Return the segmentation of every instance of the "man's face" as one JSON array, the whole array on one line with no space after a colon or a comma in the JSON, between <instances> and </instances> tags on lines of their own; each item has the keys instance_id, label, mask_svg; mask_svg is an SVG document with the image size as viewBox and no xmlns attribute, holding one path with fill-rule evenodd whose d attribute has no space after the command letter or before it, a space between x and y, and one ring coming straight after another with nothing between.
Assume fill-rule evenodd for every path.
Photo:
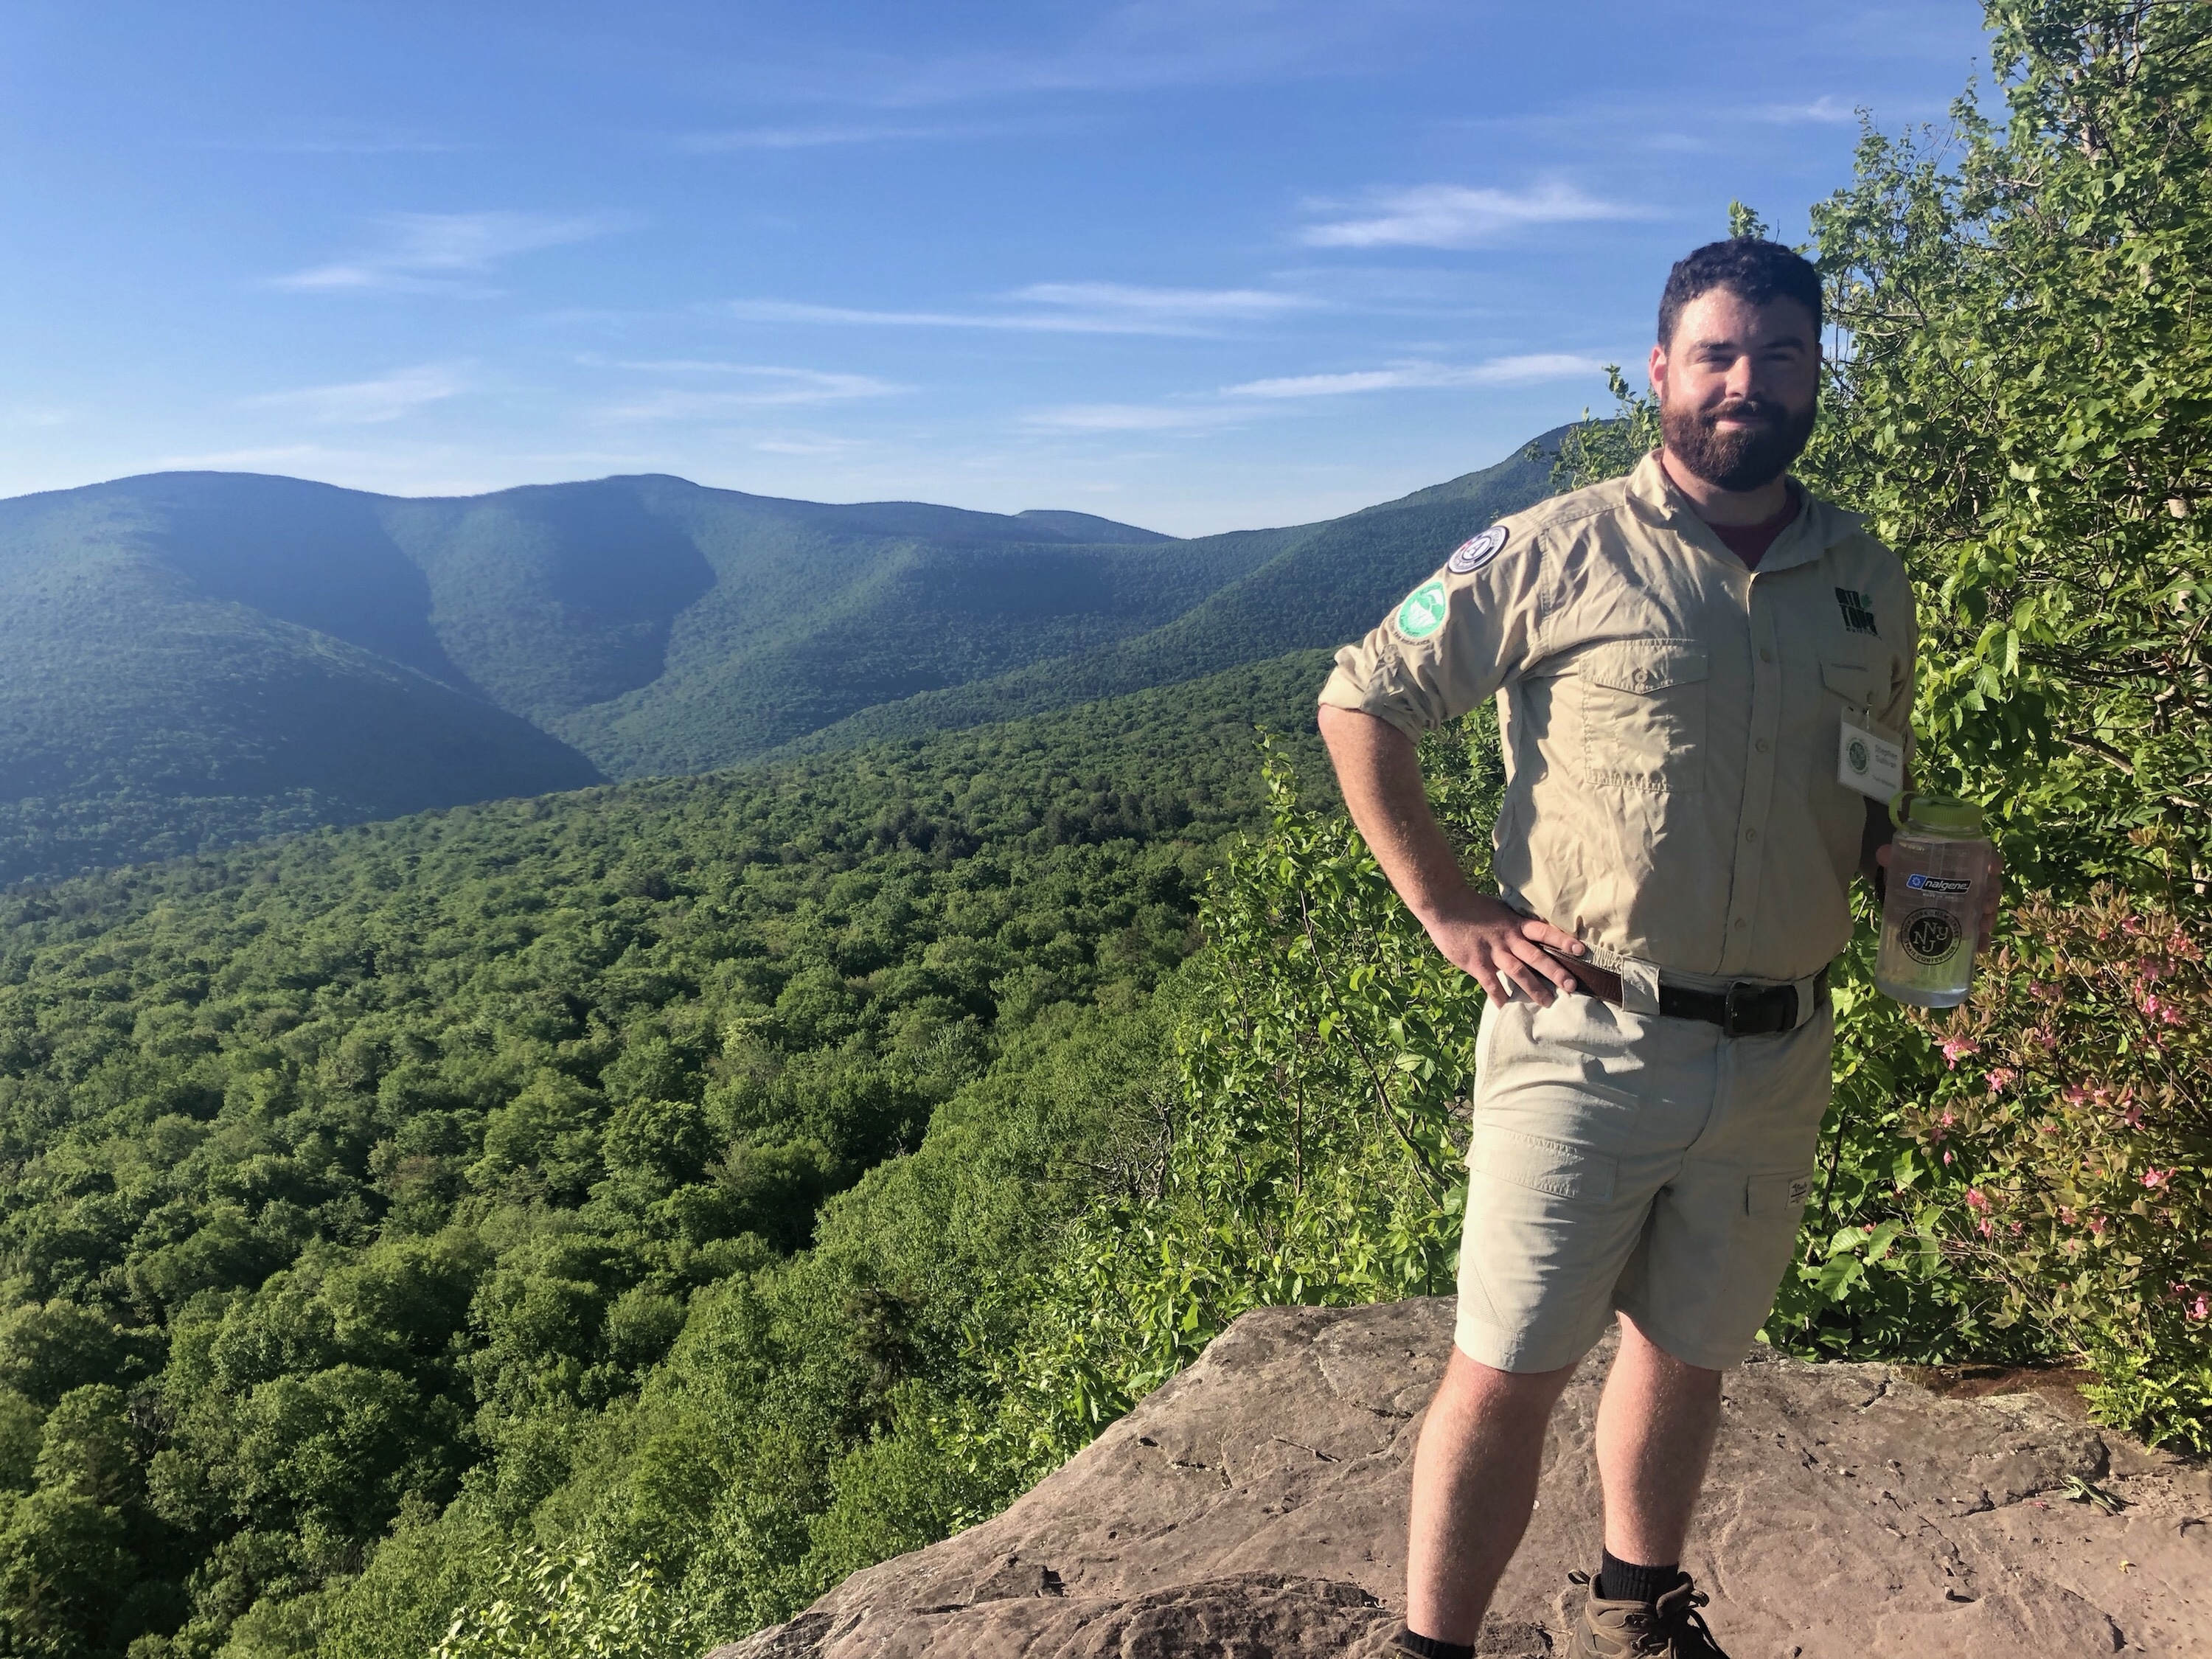
<instances>
[{"instance_id":1,"label":"man's face","mask_svg":"<svg viewBox=\"0 0 2212 1659\"><path fill-rule=\"evenodd\" d=\"M1663 439L1670 459L1710 485L1733 492L1754 490L1779 477L1807 445L1815 419L1820 357L1813 319L1803 305L1784 298L1756 307L1727 288L1708 289L1681 309L1672 340L1652 348L1650 380L1659 398Z\"/></svg>"}]
</instances>

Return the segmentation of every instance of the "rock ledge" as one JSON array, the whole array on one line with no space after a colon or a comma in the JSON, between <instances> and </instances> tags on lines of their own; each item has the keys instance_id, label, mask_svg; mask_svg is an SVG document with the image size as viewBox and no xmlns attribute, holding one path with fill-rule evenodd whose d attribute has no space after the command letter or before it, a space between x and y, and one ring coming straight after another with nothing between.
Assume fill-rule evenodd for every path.
<instances>
[{"instance_id":1,"label":"rock ledge","mask_svg":"<svg viewBox=\"0 0 2212 1659\"><path fill-rule=\"evenodd\" d=\"M1451 1340L1452 1303L1438 1297L1352 1310L1263 1309L1239 1319L1201 1358L1001 1516L945 1542L858 1573L793 1621L716 1650L709 1659L1273 1659L1332 1654L1381 1659L1399 1622L1407 1474L1419 1419ZM2212 1659L2212 1477L2026 1394L1939 1399L1893 1366L1810 1365L1767 1356L1730 1375L1715 1464L1686 1565L1714 1598L1707 1617L1736 1659L1857 1659L1972 1654L1981 1659L2144 1652L2181 1659ZM1595 1564L1601 1534L1591 1434L1608 1344L1580 1368L1553 1422L1536 1516L1502 1588L1480 1650L1500 1659L1564 1652L1571 1599L1565 1571ZM2123 1503L2117 1515L2070 1498L2083 1481Z\"/></svg>"}]
</instances>

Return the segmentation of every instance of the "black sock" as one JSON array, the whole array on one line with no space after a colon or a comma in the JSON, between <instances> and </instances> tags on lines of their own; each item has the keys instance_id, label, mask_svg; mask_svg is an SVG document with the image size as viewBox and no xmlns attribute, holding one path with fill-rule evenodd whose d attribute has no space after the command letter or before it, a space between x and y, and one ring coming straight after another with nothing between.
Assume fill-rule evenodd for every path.
<instances>
[{"instance_id":1,"label":"black sock","mask_svg":"<svg viewBox=\"0 0 2212 1659\"><path fill-rule=\"evenodd\" d=\"M1601 1567L1596 1583L1591 1587L1601 1600L1651 1601L1675 1586L1680 1578L1679 1563L1654 1567L1625 1562L1601 1550Z\"/></svg>"},{"instance_id":2,"label":"black sock","mask_svg":"<svg viewBox=\"0 0 2212 1659\"><path fill-rule=\"evenodd\" d=\"M1421 1659L1474 1659L1476 1649L1471 1644L1455 1644L1415 1634L1409 1628L1402 1626L1393 1644L1397 1650Z\"/></svg>"}]
</instances>

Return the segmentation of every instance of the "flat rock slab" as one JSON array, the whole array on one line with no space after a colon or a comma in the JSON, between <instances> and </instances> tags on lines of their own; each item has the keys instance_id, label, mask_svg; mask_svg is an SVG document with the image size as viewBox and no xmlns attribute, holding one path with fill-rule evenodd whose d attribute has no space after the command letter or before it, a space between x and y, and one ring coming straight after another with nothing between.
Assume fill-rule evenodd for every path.
<instances>
[{"instance_id":1,"label":"flat rock slab","mask_svg":"<svg viewBox=\"0 0 2212 1659\"><path fill-rule=\"evenodd\" d=\"M1410 1455L1452 1337L1452 1302L1431 1297L1352 1310L1269 1308L1240 1318L1200 1358L1000 1516L945 1541L858 1573L793 1621L716 1650L709 1659L1282 1659L1291 1656L1383 1656L1399 1624ZM1887 1365L1820 1365L1759 1356L1729 1375L1714 1465L1686 1565L1714 1598L1706 1617L1735 1659L1928 1659L1929 1656L2050 1659L2125 1652L2212 1659L2212 1478L2029 1393L1942 1399ZM1561 1653L1578 1598L1565 1572L1596 1565L1601 1528L1591 1437L1610 1343L1580 1367L1550 1430L1537 1514L1498 1595L1480 1650L1501 1658ZM2124 1504L2116 1515L2069 1498L2069 1480L2090 1483Z\"/></svg>"}]
</instances>

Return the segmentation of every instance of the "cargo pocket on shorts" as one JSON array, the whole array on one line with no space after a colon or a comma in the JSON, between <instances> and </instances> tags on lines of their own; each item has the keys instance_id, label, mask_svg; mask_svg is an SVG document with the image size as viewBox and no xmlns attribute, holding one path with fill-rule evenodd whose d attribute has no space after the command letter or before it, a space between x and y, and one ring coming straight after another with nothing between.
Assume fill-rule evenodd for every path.
<instances>
[{"instance_id":1,"label":"cargo pocket on shorts","mask_svg":"<svg viewBox=\"0 0 2212 1659\"><path fill-rule=\"evenodd\" d=\"M1617 1170L1617 1159L1584 1149L1499 1127L1477 1127L1467 1159L1470 1171L1559 1198L1605 1203L1612 1198Z\"/></svg>"},{"instance_id":2,"label":"cargo pocket on shorts","mask_svg":"<svg viewBox=\"0 0 2212 1659\"><path fill-rule=\"evenodd\" d=\"M1662 1309L1661 1327L1679 1326L1678 1336L1691 1346L1674 1351L1690 1363L1719 1370L1735 1363L1769 1316L1776 1292L1793 1256L1797 1231L1811 1189L1812 1177L1808 1172L1794 1170L1748 1176L1740 1188L1740 1208L1728 1229L1724 1264L1711 1280L1705 1297L1678 1306L1671 1321Z\"/></svg>"},{"instance_id":3,"label":"cargo pocket on shorts","mask_svg":"<svg viewBox=\"0 0 2212 1659\"><path fill-rule=\"evenodd\" d=\"M1751 1176L1747 1182L1745 1194L1745 1214L1752 1218L1756 1231L1763 1231L1759 1223L1780 1226L1786 1216L1786 1224L1793 1237L1810 1194L1812 1178L1809 1173L1786 1172Z\"/></svg>"}]
</instances>

